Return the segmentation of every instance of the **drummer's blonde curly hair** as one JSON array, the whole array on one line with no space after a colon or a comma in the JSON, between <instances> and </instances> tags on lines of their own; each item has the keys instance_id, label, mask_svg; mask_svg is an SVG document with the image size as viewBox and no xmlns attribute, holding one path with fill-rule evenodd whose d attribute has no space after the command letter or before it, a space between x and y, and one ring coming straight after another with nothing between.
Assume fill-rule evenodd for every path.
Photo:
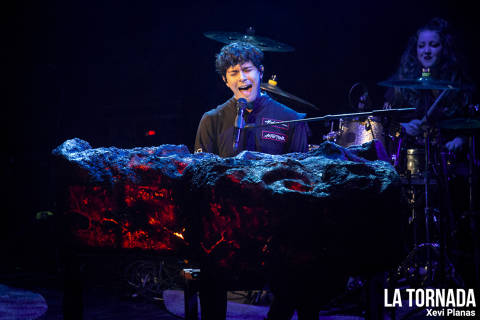
<instances>
[{"instance_id":1,"label":"drummer's blonde curly hair","mask_svg":"<svg viewBox=\"0 0 480 320\"><path fill-rule=\"evenodd\" d=\"M250 61L256 68L260 70L262 65L262 61L264 56L263 52L258 48L250 43L244 42L232 42L222 48L220 52L216 55L215 66L218 73L222 78L226 76L226 72L228 68L234 66L238 64L242 64Z\"/></svg>"}]
</instances>

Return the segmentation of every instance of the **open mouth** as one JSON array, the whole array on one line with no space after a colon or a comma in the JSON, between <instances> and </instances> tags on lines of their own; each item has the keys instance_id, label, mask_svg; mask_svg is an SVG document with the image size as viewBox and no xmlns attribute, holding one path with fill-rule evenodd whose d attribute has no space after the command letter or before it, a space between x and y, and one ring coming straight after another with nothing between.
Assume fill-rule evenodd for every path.
<instances>
[{"instance_id":1,"label":"open mouth","mask_svg":"<svg viewBox=\"0 0 480 320\"><path fill-rule=\"evenodd\" d=\"M250 84L246 85L245 85L238 88L240 91L247 91L251 89L252 87L252 85Z\"/></svg>"}]
</instances>

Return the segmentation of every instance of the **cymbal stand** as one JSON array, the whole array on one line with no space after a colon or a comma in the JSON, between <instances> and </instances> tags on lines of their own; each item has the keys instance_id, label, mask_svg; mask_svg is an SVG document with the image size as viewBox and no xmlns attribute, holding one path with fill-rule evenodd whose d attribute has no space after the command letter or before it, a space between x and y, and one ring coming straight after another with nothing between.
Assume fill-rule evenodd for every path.
<instances>
[{"instance_id":1,"label":"cymbal stand","mask_svg":"<svg viewBox=\"0 0 480 320\"><path fill-rule=\"evenodd\" d=\"M430 136L427 129L424 134L425 152L425 162L424 181L425 199L424 197L425 205L424 211L425 213L425 224L426 228L425 232L425 239L427 243L430 243L430 230L429 226L430 220L430 196L429 198L430 192L429 188L430 184L430 171L429 167L430 163ZM429 257L427 253L427 259Z\"/></svg>"},{"instance_id":2,"label":"cymbal stand","mask_svg":"<svg viewBox=\"0 0 480 320\"><path fill-rule=\"evenodd\" d=\"M430 225L432 218L433 213L432 212L433 208L431 208L430 203L430 186L431 182L430 171L431 151L430 146L430 128L427 128L424 133L425 162L424 177L424 205L425 233L426 262L427 263L426 268L427 273L430 273L432 268L431 251L431 247L435 245L431 243L430 229Z\"/></svg>"},{"instance_id":3,"label":"cymbal stand","mask_svg":"<svg viewBox=\"0 0 480 320\"><path fill-rule=\"evenodd\" d=\"M425 206L424 210L425 224L426 257L427 265L427 272L431 272L432 265L431 256L431 250L430 225L432 209L430 206L430 168L431 154L430 145L431 147L430 138L430 132L432 128L427 127L424 133L425 164L424 177L424 196ZM445 95L449 91L446 89L441 92L441 93L436 99L430 108L427 109L425 115L422 120L422 124L428 124L432 116L435 112L437 108L439 102Z\"/></svg>"},{"instance_id":4,"label":"cymbal stand","mask_svg":"<svg viewBox=\"0 0 480 320\"><path fill-rule=\"evenodd\" d=\"M475 184L479 182L473 178L476 176L475 171L475 167L478 165L476 157L475 142L475 138L473 133L469 135L468 148L469 152L468 159L468 172L469 202L468 213L470 229L472 235L473 247L473 252L474 278L475 286L480 289L480 252L478 236L478 231L477 219L480 217L479 212L476 208L474 201L474 196L476 189L476 185Z\"/></svg>"},{"instance_id":5,"label":"cymbal stand","mask_svg":"<svg viewBox=\"0 0 480 320\"><path fill-rule=\"evenodd\" d=\"M431 242L430 226L434 217L433 210L430 205L430 176L431 172L430 168L435 167L432 161L431 138L431 133L434 128L429 127L424 131L425 145L425 170L424 174L425 194L425 230L426 264L427 272L431 281L433 281L433 276L435 261L432 260L431 254L433 249L439 256L439 277L440 285L445 285L447 280L452 280L458 285L462 285L464 281L455 275L455 268L448 258L446 247L447 241L446 231L448 228L445 215L452 219L452 209L450 199L450 194L448 186L448 175L446 167L445 155L440 153L441 161L440 176L438 182L442 184L444 194L440 196L443 198L440 213L440 218L439 243L435 243ZM437 98L430 108L427 111L422 121L425 124L429 122L429 119L435 112L439 102L447 92L446 88Z\"/></svg>"}]
</instances>

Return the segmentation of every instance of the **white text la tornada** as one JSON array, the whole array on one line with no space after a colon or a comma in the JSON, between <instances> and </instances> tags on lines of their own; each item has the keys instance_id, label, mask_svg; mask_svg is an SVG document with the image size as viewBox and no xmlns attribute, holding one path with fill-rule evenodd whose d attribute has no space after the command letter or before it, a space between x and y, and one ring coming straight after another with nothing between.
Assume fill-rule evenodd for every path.
<instances>
[{"instance_id":1,"label":"white text la tornada","mask_svg":"<svg viewBox=\"0 0 480 320\"><path fill-rule=\"evenodd\" d=\"M390 295L388 289L384 289L384 307L403 307L404 301L402 301L402 296L403 294L403 300L407 299L409 307L448 307L454 308L458 307L471 308L476 308L475 294L473 289L464 289L460 288L454 289L415 289L410 288L406 289L395 289Z\"/></svg>"}]
</instances>

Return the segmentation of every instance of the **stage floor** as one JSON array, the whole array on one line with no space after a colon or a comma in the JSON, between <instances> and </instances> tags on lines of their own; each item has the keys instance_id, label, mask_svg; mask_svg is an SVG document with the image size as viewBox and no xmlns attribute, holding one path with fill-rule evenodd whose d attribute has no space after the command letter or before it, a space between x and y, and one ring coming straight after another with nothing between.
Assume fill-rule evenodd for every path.
<instances>
[{"instance_id":1,"label":"stage floor","mask_svg":"<svg viewBox=\"0 0 480 320\"><path fill-rule=\"evenodd\" d=\"M157 319L170 320L183 318L183 293L180 289L164 291L163 300L157 300L138 295L124 286L116 279L100 273L95 277L85 277L84 302L84 319L107 320L111 319L122 320L140 319L144 320ZM24 290L29 293L40 295L45 299L48 309L38 320L63 320L62 308L63 282L62 274L56 272L11 270L0 274L0 284L8 287L11 291ZM263 320L268 310L268 306L255 306L237 302L235 295L230 294L228 304L227 319ZM353 320L363 319L363 317L354 315L338 314L331 310L324 310L330 314L320 316L320 320L331 319ZM0 300L0 310L5 308ZM297 319L296 314L293 319Z\"/></svg>"}]
</instances>

